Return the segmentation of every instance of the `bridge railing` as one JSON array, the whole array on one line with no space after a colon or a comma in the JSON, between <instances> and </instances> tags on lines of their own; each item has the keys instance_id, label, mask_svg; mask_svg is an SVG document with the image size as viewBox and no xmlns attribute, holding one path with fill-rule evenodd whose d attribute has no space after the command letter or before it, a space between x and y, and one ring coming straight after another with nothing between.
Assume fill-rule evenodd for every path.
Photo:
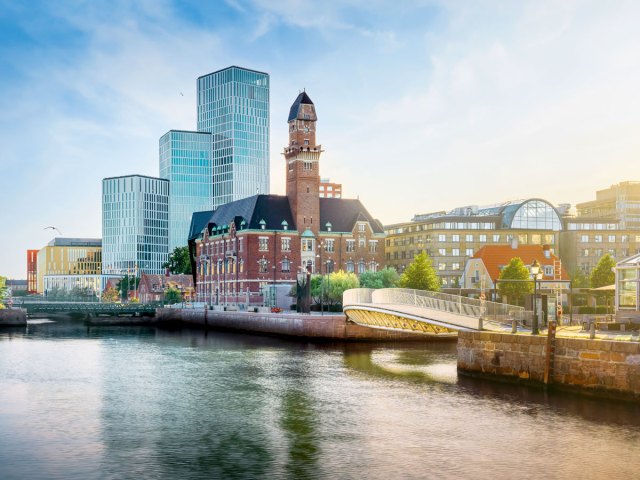
<instances>
[{"instance_id":1,"label":"bridge railing","mask_svg":"<svg viewBox=\"0 0 640 480\"><path fill-rule=\"evenodd\" d=\"M486 321L493 321L497 323L506 324L516 320L521 326L526 322L528 313L523 307L442 293L419 290L394 288L390 289L354 289L345 291L343 297L343 306L354 304L370 303L372 304L403 305L436 310L474 318L482 318Z\"/></svg>"}]
</instances>

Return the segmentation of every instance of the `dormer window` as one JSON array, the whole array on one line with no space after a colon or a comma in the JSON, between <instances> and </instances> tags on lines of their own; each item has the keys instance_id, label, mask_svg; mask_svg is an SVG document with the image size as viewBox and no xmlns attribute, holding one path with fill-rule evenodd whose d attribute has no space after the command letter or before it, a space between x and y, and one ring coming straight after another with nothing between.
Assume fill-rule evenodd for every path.
<instances>
[{"instance_id":1,"label":"dormer window","mask_svg":"<svg viewBox=\"0 0 640 480\"><path fill-rule=\"evenodd\" d=\"M325 225L327 232L331 232L332 230L332 224L329 222L328 221Z\"/></svg>"},{"instance_id":2,"label":"dormer window","mask_svg":"<svg viewBox=\"0 0 640 480\"><path fill-rule=\"evenodd\" d=\"M365 232L365 225L364 223L360 223L359 225L358 223L358 231L361 232Z\"/></svg>"},{"instance_id":3,"label":"dormer window","mask_svg":"<svg viewBox=\"0 0 640 480\"><path fill-rule=\"evenodd\" d=\"M288 222L285 220L283 220L281 224L282 225L282 229L284 230L288 230Z\"/></svg>"},{"instance_id":4,"label":"dormer window","mask_svg":"<svg viewBox=\"0 0 640 480\"><path fill-rule=\"evenodd\" d=\"M264 230L266 227L266 223L264 219L261 219L259 223L261 229Z\"/></svg>"}]
</instances>

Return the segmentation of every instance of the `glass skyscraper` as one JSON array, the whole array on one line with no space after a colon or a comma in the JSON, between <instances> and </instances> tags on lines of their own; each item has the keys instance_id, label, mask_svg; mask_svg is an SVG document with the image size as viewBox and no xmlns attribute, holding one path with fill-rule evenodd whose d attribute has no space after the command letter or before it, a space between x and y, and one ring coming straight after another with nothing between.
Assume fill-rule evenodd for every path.
<instances>
[{"instance_id":1,"label":"glass skyscraper","mask_svg":"<svg viewBox=\"0 0 640 480\"><path fill-rule=\"evenodd\" d=\"M207 132L198 132L171 130L161 137L159 143L160 177L170 181L169 212L169 233L168 246L171 253L175 247L186 247L191 218L193 212L209 210L213 207L213 174L211 158L212 154L211 134Z\"/></svg>"},{"instance_id":2,"label":"glass skyscraper","mask_svg":"<svg viewBox=\"0 0 640 480\"><path fill-rule=\"evenodd\" d=\"M165 272L162 266L168 259L169 199L169 180L139 175L126 176L105 178L102 183L102 228L103 232L102 247L102 272L106 275L123 275L143 272L153 274L161 274Z\"/></svg>"},{"instance_id":3,"label":"glass skyscraper","mask_svg":"<svg viewBox=\"0 0 640 480\"><path fill-rule=\"evenodd\" d=\"M221 205L257 194L269 194L269 74L233 66L199 77L197 81L197 131L212 133L213 208L217 208Z\"/></svg>"}]
</instances>

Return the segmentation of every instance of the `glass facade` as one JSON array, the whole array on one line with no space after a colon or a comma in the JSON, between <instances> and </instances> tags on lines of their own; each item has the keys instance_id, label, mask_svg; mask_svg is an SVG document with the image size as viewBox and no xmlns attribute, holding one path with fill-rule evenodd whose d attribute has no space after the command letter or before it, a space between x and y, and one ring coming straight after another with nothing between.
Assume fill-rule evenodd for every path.
<instances>
[{"instance_id":1,"label":"glass facade","mask_svg":"<svg viewBox=\"0 0 640 480\"><path fill-rule=\"evenodd\" d=\"M211 134L207 132L196 132L171 130L161 137L159 143L159 155L160 177L170 181L169 212L169 239L168 248L170 253L176 247L187 247L187 240L192 214L199 211L211 210L213 206L213 174L211 158Z\"/></svg>"},{"instance_id":2,"label":"glass facade","mask_svg":"<svg viewBox=\"0 0 640 480\"><path fill-rule=\"evenodd\" d=\"M505 226L514 229L526 229L547 230L562 231L562 223L558 214L554 207L550 204L543 200L537 200L535 199L526 201L519 205L510 205L506 207L503 212L503 221Z\"/></svg>"},{"instance_id":3,"label":"glass facade","mask_svg":"<svg viewBox=\"0 0 640 480\"><path fill-rule=\"evenodd\" d=\"M220 205L258 194L269 194L269 74L236 67L231 67L197 78L197 131L212 133L213 198L213 207L217 209Z\"/></svg>"},{"instance_id":4,"label":"glass facade","mask_svg":"<svg viewBox=\"0 0 640 480\"><path fill-rule=\"evenodd\" d=\"M103 232L102 247L102 268L103 274L119 275L144 272L152 274L162 274L164 270L162 266L168 259L169 197L169 180L137 175L103 178L102 191Z\"/></svg>"}]
</instances>

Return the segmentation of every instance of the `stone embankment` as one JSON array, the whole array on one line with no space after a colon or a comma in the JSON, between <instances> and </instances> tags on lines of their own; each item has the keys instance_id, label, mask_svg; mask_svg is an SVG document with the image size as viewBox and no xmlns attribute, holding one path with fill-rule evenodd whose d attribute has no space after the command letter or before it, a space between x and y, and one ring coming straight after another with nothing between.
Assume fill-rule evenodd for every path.
<instances>
[{"instance_id":1,"label":"stone embankment","mask_svg":"<svg viewBox=\"0 0 640 480\"><path fill-rule=\"evenodd\" d=\"M346 341L428 341L434 339L421 334L400 332L375 329L361 326L348 322L345 315L341 314L322 315L318 314L268 313L238 312L228 312L209 310L196 310L163 308L156 311L156 319L159 324L168 323L182 323L195 326L214 329L224 329L283 336Z\"/></svg>"},{"instance_id":2,"label":"stone embankment","mask_svg":"<svg viewBox=\"0 0 640 480\"><path fill-rule=\"evenodd\" d=\"M26 310L16 308L10 309L4 309L0 310L0 326L26 326L27 322L27 317Z\"/></svg>"},{"instance_id":3,"label":"stone embankment","mask_svg":"<svg viewBox=\"0 0 640 480\"><path fill-rule=\"evenodd\" d=\"M572 390L580 393L612 398L640 401L640 342L632 342L562 338L555 338L555 352L547 359L547 336L518 335L482 332L459 332L458 341L458 369L460 373L499 380L544 386L545 368L548 368L548 387L556 389Z\"/></svg>"}]
</instances>

